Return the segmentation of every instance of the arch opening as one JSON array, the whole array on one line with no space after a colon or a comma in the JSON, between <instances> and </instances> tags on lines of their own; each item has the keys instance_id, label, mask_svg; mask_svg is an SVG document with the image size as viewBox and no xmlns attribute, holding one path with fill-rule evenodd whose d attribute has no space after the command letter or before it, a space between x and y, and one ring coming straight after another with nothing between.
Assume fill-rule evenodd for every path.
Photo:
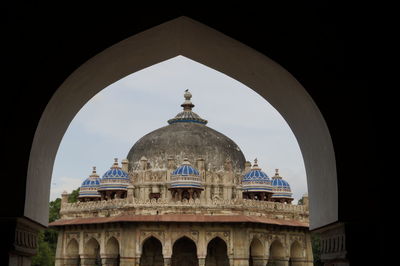
<instances>
[{"instance_id":1,"label":"arch opening","mask_svg":"<svg viewBox=\"0 0 400 266\"><path fill-rule=\"evenodd\" d=\"M249 265L252 266L260 266L265 265L265 258L266 256L264 247L262 243L259 239L255 238L253 238L249 248Z\"/></svg>"},{"instance_id":2,"label":"arch opening","mask_svg":"<svg viewBox=\"0 0 400 266\"><path fill-rule=\"evenodd\" d=\"M205 261L205 265L208 266L229 266L229 259L227 253L227 246L225 241L218 237L216 237L210 241L207 246L207 253Z\"/></svg>"},{"instance_id":3,"label":"arch opening","mask_svg":"<svg viewBox=\"0 0 400 266\"><path fill-rule=\"evenodd\" d=\"M69 265L80 265L79 246L79 245L76 239L71 239L67 245L66 250L67 257L65 263Z\"/></svg>"},{"instance_id":4,"label":"arch opening","mask_svg":"<svg viewBox=\"0 0 400 266\"><path fill-rule=\"evenodd\" d=\"M294 241L296 242L293 242L290 248L290 254L289 265L292 266L299 266L303 265L304 259L305 253L304 255L304 250L301 245L298 241Z\"/></svg>"},{"instance_id":5,"label":"arch opening","mask_svg":"<svg viewBox=\"0 0 400 266\"><path fill-rule=\"evenodd\" d=\"M287 261L285 249L282 243L278 240L274 240L271 245L269 251L269 256L268 265L287 265Z\"/></svg>"},{"instance_id":6,"label":"arch opening","mask_svg":"<svg viewBox=\"0 0 400 266\"><path fill-rule=\"evenodd\" d=\"M199 265L198 261L196 244L192 240L187 237L183 237L174 242L171 260L171 266L197 266Z\"/></svg>"},{"instance_id":7,"label":"arch opening","mask_svg":"<svg viewBox=\"0 0 400 266\"><path fill-rule=\"evenodd\" d=\"M188 18L181 17L131 37L107 49L87 62L75 71L58 89L47 106L38 125L32 145L27 176L24 216L47 226L48 215L47 208L53 163L60 142L72 119L84 104L98 92L109 85L127 75L178 55L182 55L219 71L243 83L261 95L278 110L289 124L297 139L303 154L307 175L310 200L310 228L314 229L335 222L338 218L336 168L333 147L328 128L317 107L305 90L288 72L267 57L220 33Z\"/></svg>"},{"instance_id":8,"label":"arch opening","mask_svg":"<svg viewBox=\"0 0 400 266\"><path fill-rule=\"evenodd\" d=\"M98 241L94 238L90 238L84 245L84 253L81 258L82 264L85 265L102 265L101 257L100 252L100 245Z\"/></svg>"},{"instance_id":9,"label":"arch opening","mask_svg":"<svg viewBox=\"0 0 400 266\"><path fill-rule=\"evenodd\" d=\"M142 251L140 259L140 266L162 266L164 265L164 261L162 251L162 245L160 241L156 238L154 237L150 237L143 242Z\"/></svg>"},{"instance_id":10,"label":"arch opening","mask_svg":"<svg viewBox=\"0 0 400 266\"><path fill-rule=\"evenodd\" d=\"M107 242L105 248L105 254L102 260L102 263L106 265L113 265L118 266L120 263L120 246L118 241L115 237L111 237Z\"/></svg>"}]
</instances>

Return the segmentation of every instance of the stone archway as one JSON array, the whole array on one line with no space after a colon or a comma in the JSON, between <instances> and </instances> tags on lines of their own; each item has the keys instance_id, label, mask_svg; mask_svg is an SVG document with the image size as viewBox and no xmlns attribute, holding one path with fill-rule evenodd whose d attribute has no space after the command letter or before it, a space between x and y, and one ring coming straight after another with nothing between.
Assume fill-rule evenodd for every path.
<instances>
[{"instance_id":1,"label":"stone archway","mask_svg":"<svg viewBox=\"0 0 400 266\"><path fill-rule=\"evenodd\" d=\"M284 247L282 243L278 240L276 238L271 244L269 251L269 256L268 265L279 266L286 266L287 264L286 252Z\"/></svg>"},{"instance_id":2,"label":"stone archway","mask_svg":"<svg viewBox=\"0 0 400 266\"><path fill-rule=\"evenodd\" d=\"M304 249L298 241L294 241L291 245L290 249L290 253L289 266L301 266L304 264L305 258Z\"/></svg>"},{"instance_id":3,"label":"stone archway","mask_svg":"<svg viewBox=\"0 0 400 266\"><path fill-rule=\"evenodd\" d=\"M332 141L326 124L319 110L304 88L283 68L262 54L204 25L185 17L180 17L124 40L105 50L88 61L71 74L53 95L41 117L32 143L27 176L24 215L30 219L47 226L49 191L53 164L60 142L70 123L79 110L95 95L104 88L127 75L176 56L182 55L223 73L239 81L254 90L268 101L284 117L297 139L305 162L310 200L310 227L313 229L338 221L336 166Z\"/></svg>"},{"instance_id":4,"label":"stone archway","mask_svg":"<svg viewBox=\"0 0 400 266\"><path fill-rule=\"evenodd\" d=\"M252 242L250 243L249 252L249 266L262 266L266 264L266 257L265 250L264 246L260 240L256 238L253 238Z\"/></svg>"},{"instance_id":5,"label":"stone archway","mask_svg":"<svg viewBox=\"0 0 400 266\"><path fill-rule=\"evenodd\" d=\"M98 241L94 238L90 238L84 245L83 249L84 253L81 257L81 261L82 265L102 265L101 261L100 250L100 245Z\"/></svg>"},{"instance_id":6,"label":"stone archway","mask_svg":"<svg viewBox=\"0 0 400 266\"><path fill-rule=\"evenodd\" d=\"M164 266L164 262L162 250L162 245L160 241L156 238L151 236L152 237L147 238L143 243L141 256L140 259L140 266Z\"/></svg>"},{"instance_id":7,"label":"stone archway","mask_svg":"<svg viewBox=\"0 0 400 266\"><path fill-rule=\"evenodd\" d=\"M183 237L174 242L172 253L171 262L171 266L197 266L199 265L198 260L196 243L195 245L194 241L187 237Z\"/></svg>"},{"instance_id":8,"label":"stone archway","mask_svg":"<svg viewBox=\"0 0 400 266\"><path fill-rule=\"evenodd\" d=\"M208 266L229 266L229 259L227 255L227 246L226 242L222 239L218 237L216 237L210 241L207 246L207 253L205 261L205 265Z\"/></svg>"},{"instance_id":9,"label":"stone archway","mask_svg":"<svg viewBox=\"0 0 400 266\"><path fill-rule=\"evenodd\" d=\"M77 240L75 239L71 239L67 245L66 250L66 255L67 259L63 261L65 265L79 265L80 261L79 250L79 245Z\"/></svg>"},{"instance_id":10,"label":"stone archway","mask_svg":"<svg viewBox=\"0 0 400 266\"><path fill-rule=\"evenodd\" d=\"M107 242L105 246L105 253L103 257L102 255L102 263L103 265L112 266L118 266L120 263L120 246L118 241L115 237L111 237Z\"/></svg>"}]
</instances>

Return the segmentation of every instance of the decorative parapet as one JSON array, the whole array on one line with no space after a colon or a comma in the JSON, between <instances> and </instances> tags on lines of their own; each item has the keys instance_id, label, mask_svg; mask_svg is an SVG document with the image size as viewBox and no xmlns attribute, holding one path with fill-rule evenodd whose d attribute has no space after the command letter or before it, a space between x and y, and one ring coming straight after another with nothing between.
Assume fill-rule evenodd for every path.
<instances>
[{"instance_id":1,"label":"decorative parapet","mask_svg":"<svg viewBox=\"0 0 400 266\"><path fill-rule=\"evenodd\" d=\"M149 199L143 200L134 198L130 201L126 199L115 199L111 200L69 203L63 205L60 213L63 218L90 217L103 216L112 216L126 213L143 214L162 214L194 213L211 212L215 214L243 214L257 216L267 216L273 218L277 218L291 220L299 220L304 221L308 220L308 211L304 205L294 205L275 202L248 200L250 199L237 199L225 200L215 199L210 202L206 203L201 202L200 199L192 200L194 199L179 201L175 202L164 198L156 199Z\"/></svg>"}]
</instances>

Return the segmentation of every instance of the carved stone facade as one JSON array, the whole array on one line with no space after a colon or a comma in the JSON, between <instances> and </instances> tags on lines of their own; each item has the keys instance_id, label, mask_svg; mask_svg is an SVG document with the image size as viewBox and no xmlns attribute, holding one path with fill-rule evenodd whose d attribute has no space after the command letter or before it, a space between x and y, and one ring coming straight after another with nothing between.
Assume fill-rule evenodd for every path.
<instances>
[{"instance_id":1,"label":"carved stone facade","mask_svg":"<svg viewBox=\"0 0 400 266\"><path fill-rule=\"evenodd\" d=\"M57 248L56 265L129 265L154 266L165 265L178 266L193 265L206 266L251 265L312 265L313 260L308 222L309 217L307 196L302 197L304 205L291 205L293 199L289 184L280 177L277 170L272 180L256 163L246 162L240 148L227 137L205 126L207 121L192 112L191 93L185 91L184 111L168 121L170 125L150 133L139 140L132 148L120 168L116 159L111 168L100 178L95 171L83 182L78 203L68 203L68 193L63 193L60 213L62 218L50 225L60 230Z\"/></svg>"},{"instance_id":2,"label":"carved stone facade","mask_svg":"<svg viewBox=\"0 0 400 266\"><path fill-rule=\"evenodd\" d=\"M141 258L146 252L144 248L147 242L153 241L158 242L159 246L153 245L152 254L162 254L162 265L177 265L170 261L175 255L180 262L182 254L174 254L178 241L185 241L186 245L192 244L195 248L187 252L186 256L190 255L196 258L198 265L212 265L213 256L226 256L228 265L291 265L312 265L312 254L309 235L307 228L278 227L266 224L198 223L132 223L128 224L122 223L77 225L65 226L58 240L58 249L56 261L56 265L96 265L100 264L107 265L140 265ZM212 250L221 247L227 254L220 254ZM219 240L220 245L210 247L210 243Z\"/></svg>"}]
</instances>

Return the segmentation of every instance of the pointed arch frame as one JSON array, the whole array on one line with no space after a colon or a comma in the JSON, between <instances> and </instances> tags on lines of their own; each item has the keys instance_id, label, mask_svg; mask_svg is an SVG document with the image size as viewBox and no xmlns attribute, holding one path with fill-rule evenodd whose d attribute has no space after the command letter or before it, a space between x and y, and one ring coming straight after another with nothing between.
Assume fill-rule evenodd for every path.
<instances>
[{"instance_id":1,"label":"pointed arch frame","mask_svg":"<svg viewBox=\"0 0 400 266\"><path fill-rule=\"evenodd\" d=\"M86 103L101 90L120 79L135 72L179 55L184 56L223 73L239 81L255 91L267 100L285 119L296 137L303 155L307 176L310 205L310 229L321 227L338 220L338 205L336 164L332 141L326 124L318 108L306 91L296 79L282 67L261 53L213 29L186 17L180 17L130 37L110 47L89 60L73 72L57 90L49 102L39 122L32 145L28 167L24 215L34 221L47 226L48 214L47 206L49 197L52 169L58 148L64 134L73 118Z\"/></svg>"}]
</instances>

